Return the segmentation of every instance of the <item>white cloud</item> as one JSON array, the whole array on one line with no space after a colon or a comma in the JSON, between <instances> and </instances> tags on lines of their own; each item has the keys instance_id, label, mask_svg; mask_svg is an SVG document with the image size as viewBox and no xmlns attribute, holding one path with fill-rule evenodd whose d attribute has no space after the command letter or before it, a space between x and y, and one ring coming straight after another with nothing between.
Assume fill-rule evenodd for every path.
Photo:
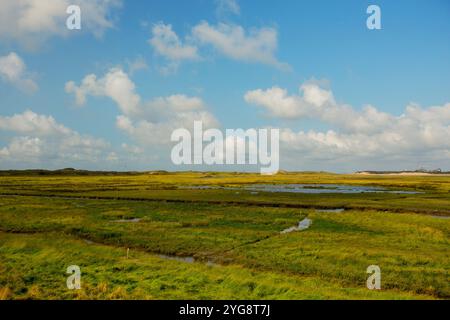
<instances>
[{"instance_id":1,"label":"white cloud","mask_svg":"<svg viewBox=\"0 0 450 320\"><path fill-rule=\"evenodd\" d=\"M148 41L154 48L156 53L170 60L175 61L190 60L194 60L199 58L197 51L197 47L183 43L172 29L172 25L160 22L160 23L154 25L152 29L152 38Z\"/></svg>"},{"instance_id":2,"label":"white cloud","mask_svg":"<svg viewBox=\"0 0 450 320\"><path fill-rule=\"evenodd\" d=\"M220 23L217 25L211 25L207 22L202 22L192 28L190 33L183 42L169 24L160 23L154 25L152 29L152 37L149 42L159 56L165 57L167 64L159 68L162 73L167 75L176 72L181 62L189 60L201 60L199 52L202 47L212 46L219 53L229 58L240 61L255 63L260 63L274 66L282 70L291 70L288 64L278 61L275 55L278 44L278 37L277 30L271 27L253 28L246 30L241 26L232 24ZM232 6L233 1L223 1L228 5Z\"/></svg>"},{"instance_id":3,"label":"white cloud","mask_svg":"<svg viewBox=\"0 0 450 320\"><path fill-rule=\"evenodd\" d=\"M281 69L289 69L288 65L278 61L275 55L277 48L277 32L274 28L266 27L258 29L254 28L246 31L242 26L223 23L219 23L217 26L211 25L207 22L202 22L192 29L192 35L200 44L210 45L222 54L232 59L249 62L256 62L271 65Z\"/></svg>"},{"instance_id":4,"label":"white cloud","mask_svg":"<svg viewBox=\"0 0 450 320\"><path fill-rule=\"evenodd\" d=\"M2 0L0 14L0 39L7 41L11 41L18 42L28 47L34 47L40 44L48 38L52 36L69 36L71 33L66 27L65 23L68 16L66 10L69 5L79 5L81 9L82 19L82 31L88 31L98 37L102 35L106 29L112 28L114 25L110 14L113 9L121 6L121 0L53 0L49 1L35 0Z\"/></svg>"},{"instance_id":5,"label":"white cloud","mask_svg":"<svg viewBox=\"0 0 450 320\"><path fill-rule=\"evenodd\" d=\"M33 164L42 167L63 167L80 162L94 164L107 160L110 153L110 145L104 140L81 134L56 122L52 116L40 115L29 110L20 114L16 114L12 116L0 116L0 131L6 131L15 134L8 143L8 145L0 149L0 156L2 168L21 167L19 166L27 167Z\"/></svg>"},{"instance_id":6,"label":"white cloud","mask_svg":"<svg viewBox=\"0 0 450 320\"><path fill-rule=\"evenodd\" d=\"M140 111L140 115L146 116L144 118L155 120L162 118L171 118L180 113L189 112L193 112L203 110L206 108L205 104L201 98L195 97L191 97L181 94L177 94L164 97L158 97L144 103Z\"/></svg>"},{"instance_id":7,"label":"white cloud","mask_svg":"<svg viewBox=\"0 0 450 320\"><path fill-rule=\"evenodd\" d=\"M25 159L34 159L38 158L41 154L42 150L42 145L43 143L41 139L36 137L32 138L26 136L24 137L14 137L8 146L4 148L6 151L5 157L10 158L14 158L18 161L21 161Z\"/></svg>"},{"instance_id":8,"label":"white cloud","mask_svg":"<svg viewBox=\"0 0 450 320\"><path fill-rule=\"evenodd\" d=\"M133 115L130 117L122 115L118 116L116 123L117 127L126 133L141 145L146 146L166 146L170 145L170 135L175 129L182 128L192 129L194 121L202 121L205 127L217 127L218 123L214 116L208 111L204 102L199 97L190 97L180 94L163 97L159 97L146 102L142 105L137 117Z\"/></svg>"},{"instance_id":9,"label":"white cloud","mask_svg":"<svg viewBox=\"0 0 450 320\"><path fill-rule=\"evenodd\" d=\"M364 169L379 168L384 165L388 168L393 169L393 165L417 166L417 163L430 163L443 166L449 163L450 137L450 103L440 106L424 108L414 105L407 106L404 113L399 116L380 111L372 106L366 106L361 110L357 110L347 104L340 104L336 102L331 91L321 88L316 84L306 83L300 87L302 95L288 95L287 90L276 87L265 90L260 89L247 92L244 97L246 101L264 108L273 117L288 119L310 118L318 120L332 127L322 132L315 130L294 132L290 129L283 129L280 136L282 152L282 159L298 167L302 162L310 166L319 164L323 167L327 165L322 161L329 161L328 165L334 168L338 166L353 165L353 171L358 164ZM393 159L397 160L396 164L390 163Z\"/></svg>"},{"instance_id":10,"label":"white cloud","mask_svg":"<svg viewBox=\"0 0 450 320\"><path fill-rule=\"evenodd\" d=\"M259 89L250 91L245 94L244 98L246 102L263 107L267 110L270 116L284 118L295 118L303 116L307 113L304 101L300 97L294 96L288 96L287 90L277 87L273 87L266 90Z\"/></svg>"},{"instance_id":11,"label":"white cloud","mask_svg":"<svg viewBox=\"0 0 450 320\"><path fill-rule=\"evenodd\" d=\"M56 122L53 117L44 115L40 115L28 110L20 114L16 114L12 116L8 117L0 116L0 130L11 131L23 134L33 134L42 137L42 136L61 135L67 135L71 133L69 129L62 125Z\"/></svg>"},{"instance_id":12,"label":"white cloud","mask_svg":"<svg viewBox=\"0 0 450 320\"><path fill-rule=\"evenodd\" d=\"M287 90L278 87L274 87L264 90L260 89L249 91L244 95L244 99L248 103L256 105L265 109L269 116L287 119L297 119L301 118L318 119L327 123L338 126L340 129L353 132L371 132L379 129L392 122L393 116L389 114L382 112L371 106L364 107L362 111L356 111L349 105L337 103L331 91L322 88L317 84L308 82L300 86L300 95L289 95Z\"/></svg>"},{"instance_id":13,"label":"white cloud","mask_svg":"<svg viewBox=\"0 0 450 320\"><path fill-rule=\"evenodd\" d=\"M430 164L430 170L439 167L447 168L450 161L450 138L450 126L441 126L437 128L421 128L421 124L416 124L377 132L372 134L362 133L345 133L332 130L321 132L315 130L294 132L291 128L282 130L280 135L281 157L285 164L300 170L308 169L333 170L345 168L352 171L357 170L385 170L417 169L423 164Z\"/></svg>"},{"instance_id":14,"label":"white cloud","mask_svg":"<svg viewBox=\"0 0 450 320\"><path fill-rule=\"evenodd\" d=\"M31 79L29 74L28 74L26 65L22 59L14 51L5 56L0 56L0 78L4 81L12 84L16 86L22 90L29 93L35 92L38 88L37 84Z\"/></svg>"},{"instance_id":15,"label":"white cloud","mask_svg":"<svg viewBox=\"0 0 450 320\"><path fill-rule=\"evenodd\" d=\"M169 155L168 149L171 145L170 136L173 131L179 128L185 128L191 131L193 130L194 121L202 121L205 128L214 128L219 126L218 122L212 114L205 110L200 111L175 112L171 117L156 121L149 119L131 119L123 115L118 116L116 123L117 127L126 133L141 146L150 147L158 146L166 149L165 154Z\"/></svg>"},{"instance_id":16,"label":"white cloud","mask_svg":"<svg viewBox=\"0 0 450 320\"><path fill-rule=\"evenodd\" d=\"M105 96L110 98L117 103L119 107L124 114L128 114L137 113L140 102L140 97L135 92L135 86L126 73L119 68L112 68L106 75L99 79L93 74L87 75L78 87L73 81L66 82L65 89L67 93L74 93L76 98L76 102L79 106L86 104L86 96L90 95L95 96Z\"/></svg>"},{"instance_id":17,"label":"white cloud","mask_svg":"<svg viewBox=\"0 0 450 320\"><path fill-rule=\"evenodd\" d=\"M304 95L304 99L306 102L311 104L317 107L321 107L327 103L333 103L334 99L333 94L329 91L322 88L317 85L308 83L305 84L300 87L303 91Z\"/></svg>"},{"instance_id":18,"label":"white cloud","mask_svg":"<svg viewBox=\"0 0 450 320\"><path fill-rule=\"evenodd\" d=\"M192 97L181 94L176 94L163 97L159 97L143 102L141 98L135 91L135 84L131 81L126 73L120 69L114 67L104 76L98 80L96 75L92 74L85 77L80 86L76 86L72 80L66 84L66 92L75 94L76 99L79 104L84 104L86 99L87 95L102 96L108 97L116 102L122 114L117 116L116 123L117 128L123 131L141 146L169 146L171 132L176 129L181 127L188 128L192 127L195 120L202 120L207 127L218 125L218 123L214 116L207 110L207 106L201 98L197 97ZM115 86L108 90L108 82L115 83Z\"/></svg>"}]
</instances>

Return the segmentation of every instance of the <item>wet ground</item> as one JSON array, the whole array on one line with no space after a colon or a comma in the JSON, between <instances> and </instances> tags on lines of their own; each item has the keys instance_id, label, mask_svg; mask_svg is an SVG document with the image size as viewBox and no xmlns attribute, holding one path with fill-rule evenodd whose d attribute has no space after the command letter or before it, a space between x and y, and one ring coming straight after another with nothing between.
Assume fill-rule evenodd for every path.
<instances>
[{"instance_id":1,"label":"wet ground","mask_svg":"<svg viewBox=\"0 0 450 320\"><path fill-rule=\"evenodd\" d=\"M393 190L380 187L370 186L360 186L337 184L255 184L251 185L246 185L242 187L231 187L209 186L197 186L183 187L183 189L206 189L241 190L249 191L253 194L257 194L259 192L269 192L292 193L307 193L311 194L330 193L343 193L347 194L358 193L385 193L408 194L418 194L419 192L404 190Z\"/></svg>"}]
</instances>

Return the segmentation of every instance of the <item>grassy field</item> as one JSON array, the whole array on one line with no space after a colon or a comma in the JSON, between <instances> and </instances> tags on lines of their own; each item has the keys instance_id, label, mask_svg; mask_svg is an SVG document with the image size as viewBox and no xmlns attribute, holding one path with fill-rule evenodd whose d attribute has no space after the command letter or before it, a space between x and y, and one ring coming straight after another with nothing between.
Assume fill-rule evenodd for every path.
<instances>
[{"instance_id":1,"label":"grassy field","mask_svg":"<svg viewBox=\"0 0 450 320\"><path fill-rule=\"evenodd\" d=\"M118 175L0 175L0 298L13 299L322 299L450 299L449 275L450 193L450 176L339 175L324 173L287 173L270 176L236 173L158 173ZM342 194L335 193L319 194L252 192L243 189L247 184L340 184L366 186L379 186L389 189L421 192L416 194L376 193ZM82 290L67 290L65 269L70 265L79 265L82 271ZM366 285L368 265L379 265L382 273L382 290L367 290ZM282 234L282 230L296 225L306 216L314 222L308 230ZM189 186L235 187L241 189L188 189ZM344 212L321 212L316 209L344 208Z\"/></svg>"}]
</instances>

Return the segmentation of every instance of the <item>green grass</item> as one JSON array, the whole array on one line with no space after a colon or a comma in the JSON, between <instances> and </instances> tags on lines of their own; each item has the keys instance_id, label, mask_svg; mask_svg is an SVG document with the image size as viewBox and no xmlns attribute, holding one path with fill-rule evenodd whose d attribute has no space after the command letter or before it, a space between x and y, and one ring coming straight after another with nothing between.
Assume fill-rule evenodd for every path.
<instances>
[{"instance_id":1,"label":"green grass","mask_svg":"<svg viewBox=\"0 0 450 320\"><path fill-rule=\"evenodd\" d=\"M280 174L273 176L262 176L257 174L215 173L188 173L152 174L113 176L12 176L0 177L0 194L14 194L44 196L57 196L114 199L161 200L193 202L228 203L233 202L241 204L276 206L311 207L342 207L363 210L367 209L388 210L400 212L411 212L428 213L443 212L450 215L450 176L437 176L341 175L322 173L300 173ZM424 192L420 194L391 194L387 193L357 194L316 194L260 193L256 195L243 191L236 195L236 191L222 190L196 190L176 189L181 186L201 185L222 186L237 186L254 183L291 183L344 184L370 186L379 186L387 188Z\"/></svg>"},{"instance_id":2,"label":"green grass","mask_svg":"<svg viewBox=\"0 0 450 320\"><path fill-rule=\"evenodd\" d=\"M284 174L269 177L251 174L207 173L181 173L175 174L120 176L0 176L0 294L0 298L67 299L80 298L97 299L402 299L449 298L449 249L450 220L434 217L450 215L450 178L443 176L418 177L342 175L312 173ZM286 194L264 193L252 194L243 190L182 190L177 186L200 185L226 185L241 186L249 183L324 183L381 186L398 189L419 190L423 194ZM73 263L82 267L82 290L70 291L65 286L65 268ZM371 264L379 265L382 273L382 290L377 292L366 289L366 268ZM295 225L306 216L313 220L311 229L280 235L282 230ZM158 254L183 257L193 256L197 262L191 263L161 258ZM348 208L342 213L317 212L315 208ZM131 258L126 260L126 248L131 248ZM118 222L138 218L139 222ZM216 266L207 265L212 260Z\"/></svg>"},{"instance_id":3,"label":"green grass","mask_svg":"<svg viewBox=\"0 0 450 320\"><path fill-rule=\"evenodd\" d=\"M97 244L87 244L81 241L54 234L22 235L0 233L0 267L1 275L0 282L2 298L31 299L355 299L359 298L378 299L397 299L430 298L405 292L389 291L371 291L363 288L345 287L318 278L287 275L271 272L251 270L234 265L222 266L210 266L200 263L187 263L159 258L141 251L132 251L128 260L124 249ZM67 290L66 285L66 267L75 263L81 267L81 290Z\"/></svg>"}]
</instances>

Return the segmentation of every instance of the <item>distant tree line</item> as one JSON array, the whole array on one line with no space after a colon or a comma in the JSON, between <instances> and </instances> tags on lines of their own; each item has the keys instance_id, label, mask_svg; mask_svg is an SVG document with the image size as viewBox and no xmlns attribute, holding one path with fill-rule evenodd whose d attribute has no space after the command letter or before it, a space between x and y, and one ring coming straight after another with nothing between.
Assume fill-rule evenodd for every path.
<instances>
[{"instance_id":1,"label":"distant tree line","mask_svg":"<svg viewBox=\"0 0 450 320\"><path fill-rule=\"evenodd\" d=\"M168 172L163 170L143 172L133 171L120 172L118 171L100 171L80 170L72 168L63 168L65 169L51 170L38 169L16 170L0 170L0 176L62 176L85 176L108 175L128 175L151 174L157 175L160 174L167 174Z\"/></svg>"}]
</instances>

